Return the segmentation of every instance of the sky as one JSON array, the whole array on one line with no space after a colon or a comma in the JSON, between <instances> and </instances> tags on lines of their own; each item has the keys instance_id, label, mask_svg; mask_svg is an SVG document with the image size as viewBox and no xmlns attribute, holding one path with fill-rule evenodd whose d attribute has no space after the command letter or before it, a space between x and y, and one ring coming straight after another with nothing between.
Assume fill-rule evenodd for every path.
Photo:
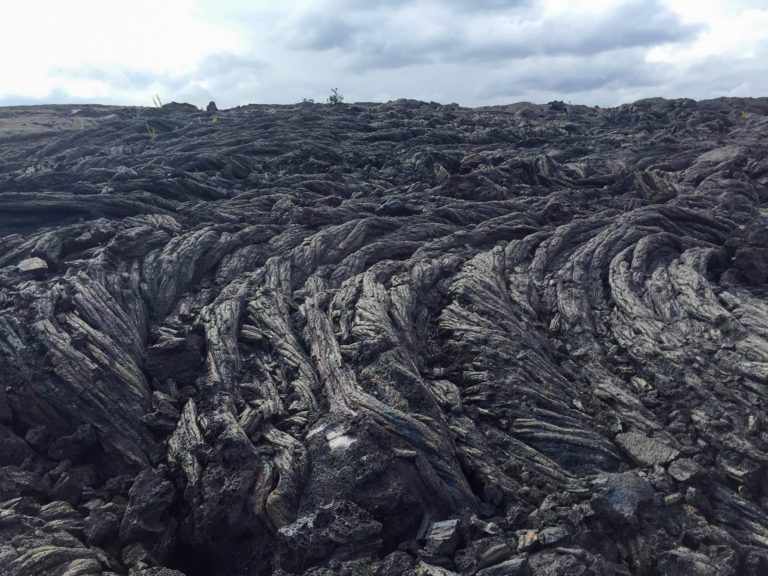
<instances>
[{"instance_id":1,"label":"sky","mask_svg":"<svg viewBox=\"0 0 768 576\"><path fill-rule=\"evenodd\" d=\"M203 107L213 99L221 109L251 103L294 103L310 98L323 103L335 87L347 102L378 102L406 98L476 107L525 101L541 103L557 100L588 105L613 106L648 97L708 99L723 96L768 96L768 0L118 0L2 0L0 35L0 105L51 103L95 103L151 106L156 95L164 102L189 102Z\"/></svg>"}]
</instances>

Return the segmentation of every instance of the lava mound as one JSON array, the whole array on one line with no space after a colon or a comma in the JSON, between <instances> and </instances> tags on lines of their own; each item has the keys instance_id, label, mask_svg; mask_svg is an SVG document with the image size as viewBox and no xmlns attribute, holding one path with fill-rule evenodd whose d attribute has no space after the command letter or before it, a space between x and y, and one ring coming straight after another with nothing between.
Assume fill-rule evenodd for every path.
<instances>
[{"instance_id":1,"label":"lava mound","mask_svg":"<svg viewBox=\"0 0 768 576\"><path fill-rule=\"evenodd\" d=\"M0 572L13 576L169 576L308 575L446 576L559 575L765 576L768 566L768 99L652 100L607 109L553 103L476 108L402 100L384 104L253 106L204 112L183 103L154 108L46 106L0 109Z\"/></svg>"}]
</instances>

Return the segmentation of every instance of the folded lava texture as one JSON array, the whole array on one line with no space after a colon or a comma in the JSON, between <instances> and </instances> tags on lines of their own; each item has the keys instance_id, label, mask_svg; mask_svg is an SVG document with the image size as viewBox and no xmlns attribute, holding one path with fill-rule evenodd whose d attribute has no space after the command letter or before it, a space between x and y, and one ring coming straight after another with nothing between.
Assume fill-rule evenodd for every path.
<instances>
[{"instance_id":1,"label":"folded lava texture","mask_svg":"<svg viewBox=\"0 0 768 576\"><path fill-rule=\"evenodd\" d=\"M609 109L562 104L521 104L473 109L403 100L383 104L251 106L209 113L178 103L156 108L46 106L0 110L0 574L16 576L404 575L766 575L768 563L768 99L651 100Z\"/></svg>"}]
</instances>

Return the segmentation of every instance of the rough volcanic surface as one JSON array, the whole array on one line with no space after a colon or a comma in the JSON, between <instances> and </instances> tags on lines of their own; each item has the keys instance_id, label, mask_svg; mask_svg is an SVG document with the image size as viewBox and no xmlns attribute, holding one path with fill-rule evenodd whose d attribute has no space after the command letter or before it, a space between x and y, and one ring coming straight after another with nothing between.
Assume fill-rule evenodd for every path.
<instances>
[{"instance_id":1,"label":"rough volcanic surface","mask_svg":"<svg viewBox=\"0 0 768 576\"><path fill-rule=\"evenodd\" d=\"M605 109L551 103L471 109L410 101L351 105L252 106L207 113L180 103L151 109L89 107L0 108L0 574L70 576L379 575L585 575L768 575L768 99L656 100Z\"/></svg>"}]
</instances>

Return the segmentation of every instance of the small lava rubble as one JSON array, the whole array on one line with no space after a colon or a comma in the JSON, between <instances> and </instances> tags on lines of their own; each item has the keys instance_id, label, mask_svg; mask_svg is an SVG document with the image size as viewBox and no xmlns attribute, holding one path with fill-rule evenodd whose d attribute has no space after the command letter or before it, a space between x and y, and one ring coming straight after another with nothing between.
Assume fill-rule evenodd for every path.
<instances>
[{"instance_id":1,"label":"small lava rubble","mask_svg":"<svg viewBox=\"0 0 768 576\"><path fill-rule=\"evenodd\" d=\"M241 575L482 576L766 576L768 570L768 98L703 101L650 99L610 109L552 103L469 108L403 100L383 104L259 106L207 111L176 103L154 108L48 106L0 108L0 573L4 576L237 576Z\"/></svg>"}]
</instances>

